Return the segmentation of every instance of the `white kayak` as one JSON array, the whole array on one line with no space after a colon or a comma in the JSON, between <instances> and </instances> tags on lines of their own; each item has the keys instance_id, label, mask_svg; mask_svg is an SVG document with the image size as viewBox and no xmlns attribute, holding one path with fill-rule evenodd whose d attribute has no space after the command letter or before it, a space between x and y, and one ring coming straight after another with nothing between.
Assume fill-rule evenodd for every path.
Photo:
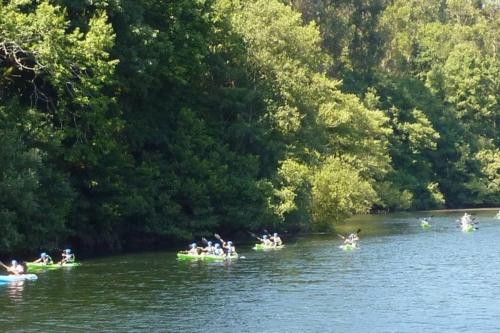
<instances>
[{"instance_id":1,"label":"white kayak","mask_svg":"<svg viewBox=\"0 0 500 333\"><path fill-rule=\"evenodd\" d=\"M38 279L38 276L34 274L22 274L18 275L0 275L0 282L8 282L19 281L30 280L34 280Z\"/></svg>"}]
</instances>

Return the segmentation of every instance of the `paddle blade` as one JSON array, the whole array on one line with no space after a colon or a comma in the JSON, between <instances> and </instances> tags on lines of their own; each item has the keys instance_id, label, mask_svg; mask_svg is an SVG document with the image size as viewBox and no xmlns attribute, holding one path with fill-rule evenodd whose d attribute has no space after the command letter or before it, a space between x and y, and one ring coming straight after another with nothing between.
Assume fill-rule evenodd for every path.
<instances>
[{"instance_id":1,"label":"paddle blade","mask_svg":"<svg viewBox=\"0 0 500 333\"><path fill-rule=\"evenodd\" d=\"M356 232L356 234L358 234L363 230L360 229L359 228Z\"/></svg>"},{"instance_id":2,"label":"paddle blade","mask_svg":"<svg viewBox=\"0 0 500 333\"><path fill-rule=\"evenodd\" d=\"M339 234L337 234L337 236L343 239L345 239L345 237Z\"/></svg>"},{"instance_id":3,"label":"paddle blade","mask_svg":"<svg viewBox=\"0 0 500 333\"><path fill-rule=\"evenodd\" d=\"M219 240L221 240L221 238L219 234L215 233L214 236L216 238Z\"/></svg>"},{"instance_id":4,"label":"paddle blade","mask_svg":"<svg viewBox=\"0 0 500 333\"><path fill-rule=\"evenodd\" d=\"M267 235L271 234L265 229L263 229L263 232Z\"/></svg>"},{"instance_id":5,"label":"paddle blade","mask_svg":"<svg viewBox=\"0 0 500 333\"><path fill-rule=\"evenodd\" d=\"M202 241L204 244L208 244L208 240L206 238L202 237Z\"/></svg>"}]
</instances>

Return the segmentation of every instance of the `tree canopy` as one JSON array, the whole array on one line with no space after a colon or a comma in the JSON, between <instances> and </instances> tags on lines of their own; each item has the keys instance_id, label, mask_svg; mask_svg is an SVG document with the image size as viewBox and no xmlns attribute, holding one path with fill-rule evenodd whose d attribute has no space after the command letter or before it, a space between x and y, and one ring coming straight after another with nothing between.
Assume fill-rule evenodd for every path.
<instances>
[{"instance_id":1,"label":"tree canopy","mask_svg":"<svg viewBox=\"0 0 500 333\"><path fill-rule=\"evenodd\" d=\"M499 64L500 9L496 1L480 0L414 1L361 0L347 1L304 0L102 0L85 2L68 0L4 0L0 6L0 253L56 248L66 245L92 250L142 248L171 241L186 240L220 230L227 233L270 227L281 230L327 229L351 215L378 210L429 209L443 207L481 207L500 205Z\"/></svg>"}]
</instances>

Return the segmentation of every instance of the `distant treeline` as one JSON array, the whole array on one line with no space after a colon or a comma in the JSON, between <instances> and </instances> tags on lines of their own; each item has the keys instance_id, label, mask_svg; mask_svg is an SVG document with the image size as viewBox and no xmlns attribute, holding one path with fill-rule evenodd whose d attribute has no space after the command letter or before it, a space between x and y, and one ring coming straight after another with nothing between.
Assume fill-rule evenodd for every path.
<instances>
[{"instance_id":1,"label":"distant treeline","mask_svg":"<svg viewBox=\"0 0 500 333\"><path fill-rule=\"evenodd\" d=\"M216 231L226 233L270 227L274 230L323 230L351 215L376 210L399 210L500 205L500 107L500 67L499 63L500 11L498 1L474 0L287 0L92 0L2 0L0 10L0 253L64 247L119 249L156 241L189 239Z\"/></svg>"}]
</instances>

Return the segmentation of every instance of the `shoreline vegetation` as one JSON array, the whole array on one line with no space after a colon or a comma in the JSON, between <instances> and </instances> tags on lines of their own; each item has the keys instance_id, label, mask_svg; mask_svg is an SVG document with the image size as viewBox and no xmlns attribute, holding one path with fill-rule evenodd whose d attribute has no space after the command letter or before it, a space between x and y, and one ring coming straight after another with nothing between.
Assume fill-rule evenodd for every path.
<instances>
[{"instance_id":1,"label":"shoreline vegetation","mask_svg":"<svg viewBox=\"0 0 500 333\"><path fill-rule=\"evenodd\" d=\"M173 2L136 0L76 2L69 0L8 0L0 2L0 229L0 254L36 253L42 250L73 248L78 254L138 250L158 244L179 244L217 232L230 235L264 229L317 232L328 230L351 216L365 213L500 206L500 120L499 3L491 0L423 1L356 0L333 3L308 0L182 0Z\"/></svg>"},{"instance_id":2,"label":"shoreline vegetation","mask_svg":"<svg viewBox=\"0 0 500 333\"><path fill-rule=\"evenodd\" d=\"M78 252L78 259L84 261L90 259L114 256L139 254L145 252L160 252L171 251L172 253L184 250L193 242L203 243L202 238L208 238L216 240L212 233L210 233L187 240L181 239L163 239L145 238L143 243L139 243L131 246L111 249L107 248L98 248L88 249L84 248ZM352 218L355 221L362 221L372 215L398 214L411 215L415 221L420 221L420 218L414 217L418 212L421 217L442 213L460 212L469 212L473 216L475 212L488 211L494 213L499 211L500 207L490 207L486 208L461 208L434 210L414 211L404 211L376 214L372 213L364 215L353 216L348 219L333 226L332 229L325 231L310 231L298 230L291 232L287 230L282 232L280 236L289 245L301 238L315 235L334 236L339 233L348 234L354 231L358 226L356 223L352 224ZM235 233L224 235L224 238L231 239L238 248L243 247L253 247L258 241L247 231L238 231ZM1 255L4 259L10 255L15 255L22 262L30 262L35 259L40 254L35 251L25 251L27 250L14 253L6 253ZM56 255L63 250L60 248L54 248L46 251Z\"/></svg>"}]
</instances>

